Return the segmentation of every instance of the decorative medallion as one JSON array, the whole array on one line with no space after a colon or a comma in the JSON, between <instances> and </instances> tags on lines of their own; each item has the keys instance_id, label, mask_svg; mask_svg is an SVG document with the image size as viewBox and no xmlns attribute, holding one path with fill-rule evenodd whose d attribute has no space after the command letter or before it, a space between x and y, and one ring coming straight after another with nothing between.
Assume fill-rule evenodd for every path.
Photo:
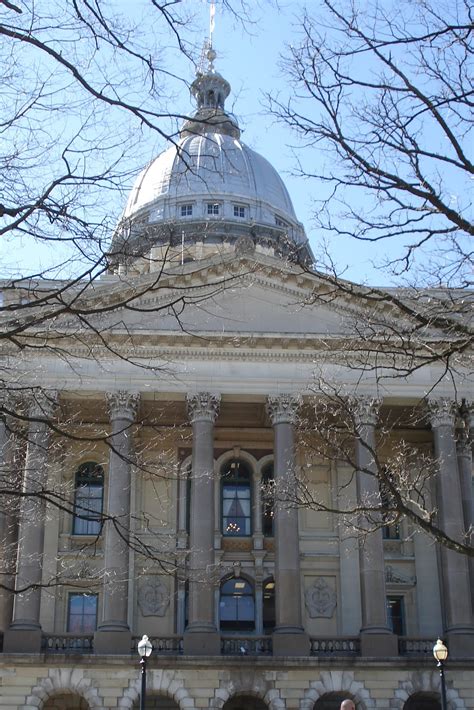
<instances>
[{"instance_id":1,"label":"decorative medallion","mask_svg":"<svg viewBox=\"0 0 474 710\"><path fill-rule=\"evenodd\" d=\"M140 580L138 591L138 603L142 616L164 616L168 607L170 599L167 586L157 575L145 577Z\"/></svg>"},{"instance_id":2,"label":"decorative medallion","mask_svg":"<svg viewBox=\"0 0 474 710\"><path fill-rule=\"evenodd\" d=\"M335 592L323 577L319 577L314 580L312 585L305 590L305 604L310 618L332 618L337 605L337 600Z\"/></svg>"}]
</instances>

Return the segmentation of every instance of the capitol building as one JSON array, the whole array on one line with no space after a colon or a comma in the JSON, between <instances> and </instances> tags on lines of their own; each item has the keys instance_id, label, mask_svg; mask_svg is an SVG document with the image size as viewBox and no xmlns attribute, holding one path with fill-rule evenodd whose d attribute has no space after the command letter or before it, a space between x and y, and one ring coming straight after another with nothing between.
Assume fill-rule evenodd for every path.
<instances>
[{"instance_id":1,"label":"capitol building","mask_svg":"<svg viewBox=\"0 0 474 710\"><path fill-rule=\"evenodd\" d=\"M345 514L362 502L383 500L377 469L390 466L394 451L409 450L413 467L433 456L437 468L423 492L437 512L435 523L453 539L461 540L472 524L472 440L474 389L468 362L460 358L451 377L444 376L443 363L435 360L402 376L406 357L390 340L402 316L386 301L368 302L360 285L328 278L319 269L284 182L268 160L241 142L239 124L224 106L231 87L214 67L215 54L209 49L207 65L191 85L196 111L182 126L179 139L145 168L136 180L110 243L107 273L79 296L84 327L79 327L73 304L46 329L40 321L29 330L44 347L4 346L1 359L14 387L21 388L20 421L13 424L8 401L0 425L4 469L21 479L25 496L19 511L2 509L2 569L16 591L1 590L0 708L6 710L139 710L141 682L137 644L145 633L153 644L147 672L146 710L338 710L341 700L351 697L357 710L441 710L440 676L431 650L439 637L449 649L446 673L448 710L474 709L473 565L468 556L442 545L405 516L384 520L374 512L370 526ZM358 346L358 336L369 331L379 335L377 348ZM339 452L328 455L328 428L343 440ZM432 343L440 339L434 326L423 335ZM35 299L35 285L24 283L25 295ZM41 283L42 291L58 287L53 281Z\"/></svg>"}]
</instances>

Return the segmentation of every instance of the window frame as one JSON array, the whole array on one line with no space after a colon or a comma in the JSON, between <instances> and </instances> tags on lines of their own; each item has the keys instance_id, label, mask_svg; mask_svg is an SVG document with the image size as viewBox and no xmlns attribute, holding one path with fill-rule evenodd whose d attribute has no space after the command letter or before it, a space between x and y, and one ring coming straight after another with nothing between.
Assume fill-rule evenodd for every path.
<instances>
[{"instance_id":1,"label":"window frame","mask_svg":"<svg viewBox=\"0 0 474 710\"><path fill-rule=\"evenodd\" d=\"M207 202L206 205L206 213L208 217L215 217L220 216L221 212L221 203L219 202Z\"/></svg>"},{"instance_id":2,"label":"window frame","mask_svg":"<svg viewBox=\"0 0 474 710\"><path fill-rule=\"evenodd\" d=\"M274 516L275 510L275 494L269 492L265 493L264 487L272 481L274 485L274 461L268 461L261 469L260 485L261 491L261 509L259 513L261 517L261 527L264 537L271 538L275 536L275 520ZM271 519L270 524L267 523L269 516Z\"/></svg>"},{"instance_id":3,"label":"window frame","mask_svg":"<svg viewBox=\"0 0 474 710\"><path fill-rule=\"evenodd\" d=\"M223 537L251 537L253 533L253 476L251 467L247 462L239 458L231 458L221 466L220 473L221 533ZM234 501L240 503L240 501L248 502L248 513L238 516L225 513L225 501L233 499L230 495L226 496L225 492L227 488L230 492L234 488ZM242 532L241 528L234 530L229 530L230 521L228 519L233 517L237 519L243 518L246 530L248 525L248 532ZM248 497L239 498L237 494L239 489L248 489ZM245 473L245 478L239 475L241 465ZM230 471L237 468L238 473L230 477Z\"/></svg>"},{"instance_id":4,"label":"window frame","mask_svg":"<svg viewBox=\"0 0 474 710\"><path fill-rule=\"evenodd\" d=\"M193 203L181 203L179 207L180 209L180 216L183 217L193 217L194 207Z\"/></svg>"},{"instance_id":5,"label":"window frame","mask_svg":"<svg viewBox=\"0 0 474 710\"><path fill-rule=\"evenodd\" d=\"M97 628L99 601L97 593L80 591L69 591L67 599L67 612L66 627L67 633L80 634L91 634L95 632ZM82 605L82 614L72 614L72 603L75 598L89 599L93 599L95 603L94 623L89 628L85 628L84 619L93 616L90 614L84 614L84 604ZM71 619L74 617L81 617L81 630L77 630L71 629Z\"/></svg>"},{"instance_id":6,"label":"window frame","mask_svg":"<svg viewBox=\"0 0 474 710\"><path fill-rule=\"evenodd\" d=\"M386 598L387 618L388 626L396 636L406 636L406 620L405 599L404 595L396 594L387 594ZM391 612L392 606L392 602L397 602L400 606L400 615L394 616Z\"/></svg>"},{"instance_id":7,"label":"window frame","mask_svg":"<svg viewBox=\"0 0 474 710\"><path fill-rule=\"evenodd\" d=\"M74 475L74 509L72 525L72 535L77 536L95 536L100 535L102 527L102 519L104 500L104 484L105 478L103 466L93 461L86 461L78 466ZM100 489L100 496L82 495L79 492L87 486L88 491L95 489ZM91 501L100 501L96 511L91 509L87 511L87 503ZM94 480L98 480L100 475L100 483L94 483ZM87 468L92 469L86 473ZM97 473L92 473L93 468ZM80 512L76 512L79 506Z\"/></svg>"},{"instance_id":8,"label":"window frame","mask_svg":"<svg viewBox=\"0 0 474 710\"><path fill-rule=\"evenodd\" d=\"M241 219L245 219L247 216L247 206L243 204L233 203L233 214L234 218Z\"/></svg>"},{"instance_id":9,"label":"window frame","mask_svg":"<svg viewBox=\"0 0 474 710\"><path fill-rule=\"evenodd\" d=\"M248 633L255 632L256 622L255 588L251 581L244 577L240 576L225 577L221 582L219 593L219 627L222 632L246 632ZM221 612L225 600L235 599L235 618L231 619L222 619ZM240 614L244 615L246 605L243 600L247 602L251 598L251 603L252 619L239 618ZM234 585L234 593L225 592L224 588L232 582ZM235 593L236 585L244 585L241 593ZM232 609L229 603L228 609Z\"/></svg>"}]
</instances>

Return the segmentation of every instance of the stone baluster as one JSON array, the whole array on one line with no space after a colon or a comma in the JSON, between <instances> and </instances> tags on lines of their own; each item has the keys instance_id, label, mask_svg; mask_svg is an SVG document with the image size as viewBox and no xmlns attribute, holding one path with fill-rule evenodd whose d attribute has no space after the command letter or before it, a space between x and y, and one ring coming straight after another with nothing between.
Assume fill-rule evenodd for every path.
<instances>
[{"instance_id":1,"label":"stone baluster","mask_svg":"<svg viewBox=\"0 0 474 710\"><path fill-rule=\"evenodd\" d=\"M220 394L200 392L187 395L188 414L192 425L192 455L191 492L189 582L189 621L184 640L184 652L192 654L220 654L220 640L215 621L215 603L213 577L214 557L214 424L218 415L220 404Z\"/></svg>"},{"instance_id":2,"label":"stone baluster","mask_svg":"<svg viewBox=\"0 0 474 710\"><path fill-rule=\"evenodd\" d=\"M274 471L276 495L274 516L275 534L275 577L276 625L273 637L273 655L305 655L309 653L309 638L304 632L302 623L301 582L298 519L298 509L288 501L286 492L295 492L296 478L296 470L294 436L294 428L301 399L288 393L277 396L269 396L267 400L267 412L273 426L274 434Z\"/></svg>"},{"instance_id":3,"label":"stone baluster","mask_svg":"<svg viewBox=\"0 0 474 710\"><path fill-rule=\"evenodd\" d=\"M108 484L107 517L104 527L104 577L102 607L102 618L95 636L94 646L97 652L116 653L129 653L131 636L128 621L129 575L130 550L129 545L131 480L133 448L132 443L132 426L135 420L140 397L137 393L118 391L105 394L111 424Z\"/></svg>"},{"instance_id":4,"label":"stone baluster","mask_svg":"<svg viewBox=\"0 0 474 710\"><path fill-rule=\"evenodd\" d=\"M372 511L368 522L363 515L359 521L362 531L359 543L359 559L362 623L361 632L361 654L367 656L392 656L398 654L397 639L390 631L387 621L384 552L381 524L373 530L375 517ZM359 503L371 506L380 504L380 493L375 454L376 440L375 432L380 404L378 399L369 396L350 399L349 404L353 416L356 438L357 491ZM367 533L362 532L367 527Z\"/></svg>"},{"instance_id":5,"label":"stone baluster","mask_svg":"<svg viewBox=\"0 0 474 710\"><path fill-rule=\"evenodd\" d=\"M43 494L47 492L48 462L51 434L50 420L53 414L57 401L57 392L37 392L30 402L28 412L27 446L22 488L24 495L21 501L18 534L18 546L14 603L12 624L5 635L4 646L8 652L39 652L41 648L40 608L45 526L45 499Z\"/></svg>"},{"instance_id":6,"label":"stone baluster","mask_svg":"<svg viewBox=\"0 0 474 710\"><path fill-rule=\"evenodd\" d=\"M464 538L464 523L460 477L458 467L455 433L455 404L448 398L429 399L428 405L434 440L434 448L437 461L436 494L438 513L438 524L450 538L460 541ZM468 561L466 556L449 549L445 545L440 545L440 575L442 583L442 598L449 649L451 655L470 655L474 644L474 631Z\"/></svg>"}]
</instances>

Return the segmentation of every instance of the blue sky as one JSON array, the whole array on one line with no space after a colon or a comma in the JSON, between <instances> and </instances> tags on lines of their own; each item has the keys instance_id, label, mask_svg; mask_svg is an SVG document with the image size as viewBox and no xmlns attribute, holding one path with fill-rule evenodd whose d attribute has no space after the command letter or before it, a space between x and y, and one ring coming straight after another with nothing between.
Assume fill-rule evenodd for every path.
<instances>
[{"instance_id":1,"label":"blue sky","mask_svg":"<svg viewBox=\"0 0 474 710\"><path fill-rule=\"evenodd\" d=\"M281 174L290 192L298 218L304 225L314 252L317 257L321 236L313 226L313 201L321 189L317 182L292 176L297 163L298 147L295 137L286 127L277 124L265 107L265 93L284 98L288 92L288 84L281 66L281 58L289 44L298 44L298 20L302 14L304 3L296 0L257 0L247 4L251 9L251 21L243 22L222 9L218 1L213 45L217 52L216 69L231 83L232 91L226 106L237 116L242 132L242 140L269 160ZM387 283L389 278L371 267L371 262L385 257L386 246L379 252L371 245L365 246L352 242L331 243L331 252L341 273L347 278L360 282ZM60 251L57 245L40 247L16 236L14 240L4 240L0 245L0 259L2 263L2 275L37 272L55 262ZM194 76L194 65L179 52L169 35L163 34L156 48L163 47L163 58L169 71L181 80L167 78L163 86L163 94L170 94L173 110L187 115L192 109L188 87ZM193 13L193 19L184 30L189 41L194 42L196 54L208 34L209 20L209 2L205 0L183 0L183 7ZM139 135L134 153L130 157L130 165L135 173L167 146L153 134L142 131ZM114 0L112 4L139 24L145 42L151 29L147 23L146 11L150 6L149 0ZM108 201L112 221L118 218L125 203L126 191L121 194L104 194L104 200ZM316 149L308 158L317 165L321 157ZM134 101L140 100L138 84L135 92L131 91ZM122 127L119 119L115 125L118 136ZM126 183L131 186L134 178L131 174ZM114 69L119 74L122 68L118 64ZM58 124L58 134L65 128ZM85 208L84 218L89 214Z\"/></svg>"}]
</instances>

